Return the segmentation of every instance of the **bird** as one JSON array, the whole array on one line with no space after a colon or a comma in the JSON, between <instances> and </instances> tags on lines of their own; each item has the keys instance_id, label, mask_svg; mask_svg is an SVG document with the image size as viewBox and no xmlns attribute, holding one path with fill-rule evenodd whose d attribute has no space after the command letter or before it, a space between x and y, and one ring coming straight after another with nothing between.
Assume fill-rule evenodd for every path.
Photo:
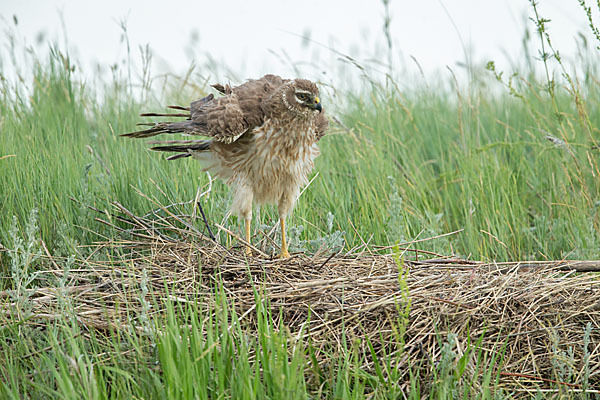
<instances>
[{"instance_id":1,"label":"bird","mask_svg":"<svg viewBox=\"0 0 600 400\"><path fill-rule=\"evenodd\" d=\"M281 231L280 259L290 257L286 235L285 223L303 186L308 183L308 177L314 167L314 160L320 153L317 143L325 135L329 124L319 97L319 89L315 83L306 79L284 79L277 75L269 74L257 79L250 79L238 86L215 84L211 86L222 95L217 98L212 94L191 103L189 107L167 106L184 113L145 113L140 116L163 117L186 117L183 121L150 123L150 128L121 135L132 138L147 138L162 134L181 133L206 137L200 140L171 140L150 142L153 151L174 152L167 160L191 157L200 161L202 169L223 180L234 190L230 212L245 221L245 238L248 245L251 241L251 225L253 205L273 204L277 206ZM245 251L249 257L253 253L247 245Z\"/></svg>"}]
</instances>

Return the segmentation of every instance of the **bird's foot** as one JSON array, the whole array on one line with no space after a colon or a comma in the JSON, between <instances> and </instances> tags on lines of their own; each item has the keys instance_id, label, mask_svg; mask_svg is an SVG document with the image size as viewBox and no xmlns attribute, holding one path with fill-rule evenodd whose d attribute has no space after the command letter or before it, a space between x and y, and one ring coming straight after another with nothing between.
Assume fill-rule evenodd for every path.
<instances>
[{"instance_id":1,"label":"bird's foot","mask_svg":"<svg viewBox=\"0 0 600 400\"><path fill-rule=\"evenodd\" d=\"M245 249L245 255L248 257L252 257L253 255L253 253L250 247L246 246Z\"/></svg>"},{"instance_id":2,"label":"bird's foot","mask_svg":"<svg viewBox=\"0 0 600 400\"><path fill-rule=\"evenodd\" d=\"M285 250L281 252L279 256L280 259L286 259L291 257L290 253L286 250Z\"/></svg>"}]
</instances>

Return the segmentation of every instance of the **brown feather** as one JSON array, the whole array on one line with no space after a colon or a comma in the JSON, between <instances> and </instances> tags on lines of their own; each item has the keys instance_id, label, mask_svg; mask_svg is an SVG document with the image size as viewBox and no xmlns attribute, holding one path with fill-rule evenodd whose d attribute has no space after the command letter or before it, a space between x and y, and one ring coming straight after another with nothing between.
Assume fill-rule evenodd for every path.
<instances>
[{"instance_id":1,"label":"brown feather","mask_svg":"<svg viewBox=\"0 0 600 400\"><path fill-rule=\"evenodd\" d=\"M156 123L153 128L120 135L124 137L141 138L145 138L154 136L165 133L173 134L174 133L182 133L194 135L202 135L206 129L206 125L192 121L183 121L179 122L164 122Z\"/></svg>"},{"instance_id":2,"label":"brown feather","mask_svg":"<svg viewBox=\"0 0 600 400\"><path fill-rule=\"evenodd\" d=\"M156 116L163 117L185 117L189 118L191 114L175 113L167 113L163 114L159 113L143 113L139 115L142 117L158 117Z\"/></svg>"},{"instance_id":3,"label":"brown feather","mask_svg":"<svg viewBox=\"0 0 600 400\"><path fill-rule=\"evenodd\" d=\"M190 108L188 107L179 106L175 105L170 105L166 107L172 109L187 111L190 111Z\"/></svg>"},{"instance_id":4,"label":"brown feather","mask_svg":"<svg viewBox=\"0 0 600 400\"><path fill-rule=\"evenodd\" d=\"M324 113L325 110L322 110L319 114L316 120L315 126L315 130L317 139L317 141L321 139L325 134L325 133L329 126L329 122Z\"/></svg>"},{"instance_id":5,"label":"brown feather","mask_svg":"<svg viewBox=\"0 0 600 400\"><path fill-rule=\"evenodd\" d=\"M171 160L175 160L181 158L190 157L193 155L189 153L181 153L179 154L173 155L166 158L166 159L170 161Z\"/></svg>"},{"instance_id":6,"label":"brown feather","mask_svg":"<svg viewBox=\"0 0 600 400\"><path fill-rule=\"evenodd\" d=\"M190 144L184 144L164 146L159 146L151 147L150 150L158 151L175 152L182 152L201 151L205 151L210 149L211 141L198 141L198 143Z\"/></svg>"},{"instance_id":7,"label":"brown feather","mask_svg":"<svg viewBox=\"0 0 600 400\"><path fill-rule=\"evenodd\" d=\"M220 84L217 83L210 86L212 87L218 91L220 93L224 95L228 95L232 93L232 89L231 88L228 84L224 86Z\"/></svg>"},{"instance_id":8,"label":"brown feather","mask_svg":"<svg viewBox=\"0 0 600 400\"><path fill-rule=\"evenodd\" d=\"M150 141L147 143L152 145L156 144L196 144L201 142L205 142L205 140L165 140L163 141Z\"/></svg>"},{"instance_id":9,"label":"brown feather","mask_svg":"<svg viewBox=\"0 0 600 400\"><path fill-rule=\"evenodd\" d=\"M150 129L139 131L123 134L119 136L125 137L138 138L142 138L154 136L158 135L165 132L164 128L156 127Z\"/></svg>"}]
</instances>

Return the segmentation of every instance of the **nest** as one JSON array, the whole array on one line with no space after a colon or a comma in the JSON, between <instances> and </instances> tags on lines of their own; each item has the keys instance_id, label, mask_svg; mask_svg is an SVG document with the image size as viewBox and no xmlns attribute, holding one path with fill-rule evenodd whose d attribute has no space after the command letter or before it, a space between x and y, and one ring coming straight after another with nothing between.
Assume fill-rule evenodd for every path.
<instances>
[{"instance_id":1,"label":"nest","mask_svg":"<svg viewBox=\"0 0 600 400\"><path fill-rule=\"evenodd\" d=\"M142 310L141 292L156 313L163 312L165 301L186 302L199 296L208 300L197 304L209 313L214 304L215 284L221 284L227 300L252 335L256 320L256 293L270 305L276 326L286 326L294 337L312 342L319 362L327 362L326 353L344 348L344 343L355 343L367 354L394 355L408 382L409 369L424 365L434 366L439 362L445 341L459 358L474 343L490 356L497 356L501 384L516 390L563 387L578 390L586 374L592 386L600 383L600 354L600 283L595 272L600 263L580 261L491 263L427 256L417 252L406 253L403 258L364 247L359 252L309 256L297 253L285 261L262 256L247 259L240 249L222 247L179 219L180 227L165 222L158 234L157 223L130 215L128 233L137 239L99 244L97 250L118 248L123 255L108 261L77 260L69 272L67 285L31 289L32 315L28 320L61 318L61 306L67 298L78 322L91 329L144 329L135 315ZM13 312L15 304L8 300L2 306L4 315ZM64 271L49 257L55 268L45 272L62 276ZM478 374L474 352L468 361L473 374ZM568 377L557 376L557 365L567 366ZM373 357L365 357L363 368L373 369ZM164 234L164 227L182 235L178 238ZM9 299L10 292L4 291L0 296Z\"/></svg>"}]
</instances>

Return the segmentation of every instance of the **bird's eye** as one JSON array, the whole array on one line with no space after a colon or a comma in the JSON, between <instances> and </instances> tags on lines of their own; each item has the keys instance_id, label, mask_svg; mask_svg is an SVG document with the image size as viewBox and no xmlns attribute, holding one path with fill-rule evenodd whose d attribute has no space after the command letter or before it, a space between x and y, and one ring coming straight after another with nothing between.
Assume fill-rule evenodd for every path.
<instances>
[{"instance_id":1,"label":"bird's eye","mask_svg":"<svg viewBox=\"0 0 600 400\"><path fill-rule=\"evenodd\" d=\"M305 101L309 99L308 98L307 94L303 93L296 93L296 97L301 101Z\"/></svg>"}]
</instances>

